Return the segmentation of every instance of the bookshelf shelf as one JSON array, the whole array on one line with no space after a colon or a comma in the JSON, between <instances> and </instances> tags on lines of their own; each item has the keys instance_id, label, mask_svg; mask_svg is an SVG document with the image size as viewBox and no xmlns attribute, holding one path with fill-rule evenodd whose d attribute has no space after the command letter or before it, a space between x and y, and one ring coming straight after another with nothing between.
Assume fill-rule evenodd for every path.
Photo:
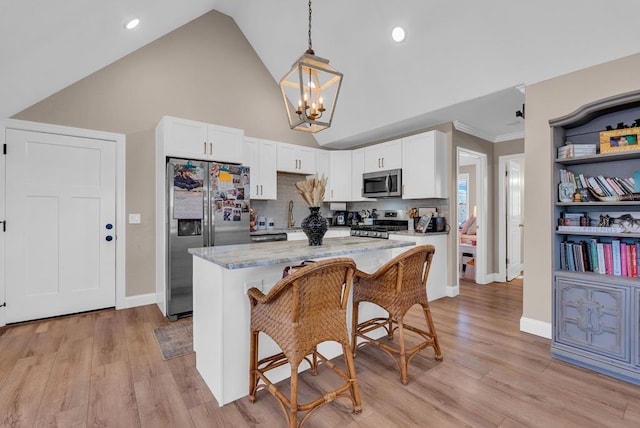
<instances>
[{"instance_id":1,"label":"bookshelf shelf","mask_svg":"<svg viewBox=\"0 0 640 428\"><path fill-rule=\"evenodd\" d=\"M595 155L560 159L556 159L555 162L559 164L568 165L576 165L594 163L598 163L618 161L640 159L640 150L626 152L599 154Z\"/></svg>"},{"instance_id":2,"label":"bookshelf shelf","mask_svg":"<svg viewBox=\"0 0 640 428\"><path fill-rule=\"evenodd\" d=\"M595 201L591 202L556 202L556 206L563 207L601 207L606 208L612 206L635 206L640 208L640 201L618 201L604 202Z\"/></svg>"},{"instance_id":3,"label":"bookshelf shelf","mask_svg":"<svg viewBox=\"0 0 640 428\"><path fill-rule=\"evenodd\" d=\"M640 234L632 233L622 233L600 232L578 231L556 231L555 233L558 235L583 236L604 237L608 237L626 239L640 239Z\"/></svg>"},{"instance_id":4,"label":"bookshelf shelf","mask_svg":"<svg viewBox=\"0 0 640 428\"><path fill-rule=\"evenodd\" d=\"M640 233L625 233L609 230L596 231L576 226L568 230L559 230L555 222L552 227L553 311L551 353L556 358L636 384L640 385L640 277ZM628 213L640 223L640 201L559 202L558 183L570 173L576 176L595 177L599 176L632 177L640 168L640 150L601 154L552 160L553 184L555 188L553 210L554 218L569 218L572 226L576 218L588 216L592 222L608 214L613 223L621 222ZM554 154L567 140L576 145L584 144L599 145L599 133L608 125L615 125L621 122L630 126L640 115L640 90L596 102L582 107L572 114L550 121ZM603 265L607 273L599 273ZM606 261L602 253L608 253Z\"/></svg>"}]
</instances>

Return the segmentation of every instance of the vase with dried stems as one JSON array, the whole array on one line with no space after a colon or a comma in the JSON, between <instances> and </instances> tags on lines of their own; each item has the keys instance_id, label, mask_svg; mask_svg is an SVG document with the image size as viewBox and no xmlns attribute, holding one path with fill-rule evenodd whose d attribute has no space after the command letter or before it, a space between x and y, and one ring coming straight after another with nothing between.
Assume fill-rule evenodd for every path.
<instances>
[{"instance_id":1,"label":"vase with dried stems","mask_svg":"<svg viewBox=\"0 0 640 428\"><path fill-rule=\"evenodd\" d=\"M327 179L324 175L321 179L315 177L296 183L295 186L297 191L302 197L309 207L311 214L302 221L301 226L308 239L310 246L317 246L322 245L322 240L328 228L327 221L320 213L320 208L323 201Z\"/></svg>"}]
</instances>

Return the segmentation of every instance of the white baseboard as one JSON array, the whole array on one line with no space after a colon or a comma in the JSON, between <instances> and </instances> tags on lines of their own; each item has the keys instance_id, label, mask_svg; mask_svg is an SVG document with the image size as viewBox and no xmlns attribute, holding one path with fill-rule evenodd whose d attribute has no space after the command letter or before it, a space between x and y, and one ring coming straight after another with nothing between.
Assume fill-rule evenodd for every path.
<instances>
[{"instance_id":1,"label":"white baseboard","mask_svg":"<svg viewBox=\"0 0 640 428\"><path fill-rule=\"evenodd\" d=\"M156 303L156 293L150 293L148 294L139 295L131 296L126 296L124 300L124 305L120 307L116 307L116 309L123 309L141 306L152 304Z\"/></svg>"},{"instance_id":2,"label":"white baseboard","mask_svg":"<svg viewBox=\"0 0 640 428\"><path fill-rule=\"evenodd\" d=\"M545 322L524 317L521 317L520 324L520 331L532 334L549 339L551 339L552 335L552 328L551 323Z\"/></svg>"},{"instance_id":3,"label":"white baseboard","mask_svg":"<svg viewBox=\"0 0 640 428\"><path fill-rule=\"evenodd\" d=\"M450 286L446 286L446 296L451 297L455 297L459 295L459 285L452 285L454 286L448 285Z\"/></svg>"}]
</instances>

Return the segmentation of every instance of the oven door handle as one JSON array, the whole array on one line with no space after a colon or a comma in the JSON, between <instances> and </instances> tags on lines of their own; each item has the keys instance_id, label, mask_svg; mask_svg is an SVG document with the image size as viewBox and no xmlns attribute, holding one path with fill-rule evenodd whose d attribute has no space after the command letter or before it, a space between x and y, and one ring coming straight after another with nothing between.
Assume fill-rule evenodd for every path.
<instances>
[{"instance_id":1,"label":"oven door handle","mask_svg":"<svg viewBox=\"0 0 640 428\"><path fill-rule=\"evenodd\" d=\"M392 192L391 191L391 175L389 174L388 173L385 181L386 191L388 193Z\"/></svg>"}]
</instances>

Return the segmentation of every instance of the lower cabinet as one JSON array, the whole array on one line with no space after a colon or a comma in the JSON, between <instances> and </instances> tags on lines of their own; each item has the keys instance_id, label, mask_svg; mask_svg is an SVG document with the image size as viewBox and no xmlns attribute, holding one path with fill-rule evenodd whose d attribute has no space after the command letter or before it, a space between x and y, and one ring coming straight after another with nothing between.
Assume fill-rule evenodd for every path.
<instances>
[{"instance_id":1,"label":"lower cabinet","mask_svg":"<svg viewBox=\"0 0 640 428\"><path fill-rule=\"evenodd\" d=\"M635 341L634 348L634 357L633 362L635 367L640 371L640 334L637 333L640 332L640 288L637 288L634 292L633 300L634 310L633 329L636 333L634 337Z\"/></svg>"},{"instance_id":2,"label":"lower cabinet","mask_svg":"<svg viewBox=\"0 0 640 428\"><path fill-rule=\"evenodd\" d=\"M557 358L633 383L640 384L640 287L635 280L622 278L613 285L608 278L598 281L598 274L578 274L570 272L556 272L554 287L554 328L551 352Z\"/></svg>"}]
</instances>

